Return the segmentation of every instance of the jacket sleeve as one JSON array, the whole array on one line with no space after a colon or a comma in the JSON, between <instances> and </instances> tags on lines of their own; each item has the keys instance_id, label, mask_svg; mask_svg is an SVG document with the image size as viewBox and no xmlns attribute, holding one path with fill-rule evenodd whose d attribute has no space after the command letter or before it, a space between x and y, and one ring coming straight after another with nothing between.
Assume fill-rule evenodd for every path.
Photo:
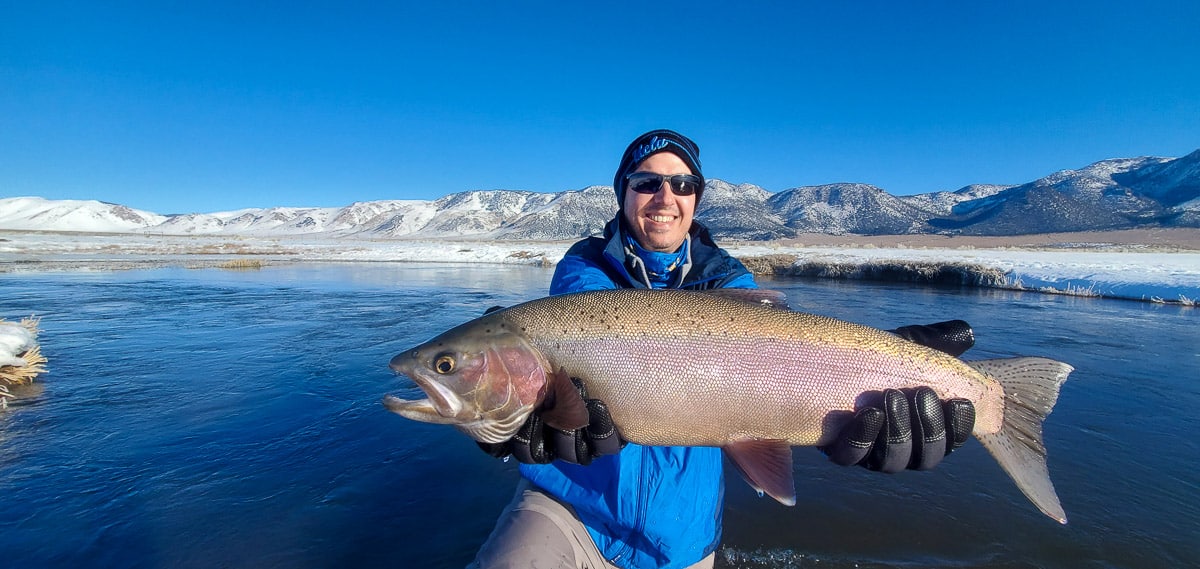
<instances>
[{"instance_id":1,"label":"jacket sleeve","mask_svg":"<svg viewBox=\"0 0 1200 569\"><path fill-rule=\"evenodd\" d=\"M551 283L549 293L553 295L591 290L617 289L618 287L604 271L593 263L578 255L567 255L557 265Z\"/></svg>"},{"instance_id":2,"label":"jacket sleeve","mask_svg":"<svg viewBox=\"0 0 1200 569\"><path fill-rule=\"evenodd\" d=\"M731 288L754 289L759 288L752 274L748 272L732 279L721 288Z\"/></svg>"}]
</instances>

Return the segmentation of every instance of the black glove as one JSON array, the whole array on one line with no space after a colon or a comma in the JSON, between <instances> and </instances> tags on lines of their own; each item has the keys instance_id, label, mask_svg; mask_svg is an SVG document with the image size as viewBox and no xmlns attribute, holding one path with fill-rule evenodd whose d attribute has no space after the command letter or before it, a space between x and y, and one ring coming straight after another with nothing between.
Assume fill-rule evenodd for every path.
<instances>
[{"instance_id":1,"label":"black glove","mask_svg":"<svg viewBox=\"0 0 1200 569\"><path fill-rule=\"evenodd\" d=\"M501 443L477 443L489 455L500 458L512 455L520 462L534 464L545 464L557 459L576 464L585 465L590 464L594 458L619 452L625 444L613 422L606 405L598 399L590 399L581 380L577 378L569 378L586 404L589 415L589 424L585 427L573 430L562 430L546 425L538 413L532 413L512 439Z\"/></svg>"},{"instance_id":2,"label":"black glove","mask_svg":"<svg viewBox=\"0 0 1200 569\"><path fill-rule=\"evenodd\" d=\"M952 320L926 325L913 325L900 327L889 332L918 344L941 351L953 356L959 356L974 345L974 337L972 329L968 323L962 320Z\"/></svg>"},{"instance_id":3,"label":"black glove","mask_svg":"<svg viewBox=\"0 0 1200 569\"><path fill-rule=\"evenodd\" d=\"M970 436L975 420L975 410L972 403L965 399L940 400L931 388L921 387L913 390L887 390L877 395L878 405L860 408L851 423L844 427L836 442L822 449L833 462L842 465L857 464L873 470L892 473L907 469L930 470L955 449L961 447ZM967 321L953 320L934 324L905 326L889 331L910 341L957 356L974 346L973 332Z\"/></svg>"},{"instance_id":4,"label":"black glove","mask_svg":"<svg viewBox=\"0 0 1200 569\"><path fill-rule=\"evenodd\" d=\"M868 406L859 410L834 443L822 449L837 464L846 466L857 464L872 470L893 473L906 469L930 470L955 449L961 447L969 437L975 421L975 411L972 403L965 399L949 399L943 402L930 387L921 387L911 390L888 389L878 394L880 406Z\"/></svg>"}]
</instances>

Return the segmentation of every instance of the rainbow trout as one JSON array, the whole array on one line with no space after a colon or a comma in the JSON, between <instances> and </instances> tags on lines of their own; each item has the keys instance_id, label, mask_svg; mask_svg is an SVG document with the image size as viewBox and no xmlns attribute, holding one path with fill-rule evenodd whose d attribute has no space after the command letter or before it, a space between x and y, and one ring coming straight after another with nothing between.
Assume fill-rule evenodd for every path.
<instances>
[{"instance_id":1,"label":"rainbow trout","mask_svg":"<svg viewBox=\"0 0 1200 569\"><path fill-rule=\"evenodd\" d=\"M496 311L460 325L391 359L391 368L410 377L429 398L410 402L388 395L383 402L389 410L416 421L452 425L478 441L495 443L510 439L534 409L552 426L569 430L587 425L586 406L567 378L582 378L590 396L605 401L623 438L642 445L721 446L752 486L788 505L795 504L791 446L829 445L848 422L865 392L929 386L942 398L968 398L976 408L975 435L1029 499L1045 514L1064 524L1067 520L1048 475L1041 425L1057 400L1059 388L1073 368L1067 364L1043 358L1021 357L967 362L874 328L789 310L779 305L780 292L738 289L704 291L621 289L550 296Z\"/></svg>"}]
</instances>

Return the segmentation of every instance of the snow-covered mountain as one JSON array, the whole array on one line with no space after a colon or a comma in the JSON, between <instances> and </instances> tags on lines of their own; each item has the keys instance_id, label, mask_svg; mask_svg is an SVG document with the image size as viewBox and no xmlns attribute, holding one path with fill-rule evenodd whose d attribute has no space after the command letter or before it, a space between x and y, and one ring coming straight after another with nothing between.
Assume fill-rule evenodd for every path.
<instances>
[{"instance_id":1,"label":"snow-covered mountain","mask_svg":"<svg viewBox=\"0 0 1200 569\"><path fill-rule=\"evenodd\" d=\"M768 202L773 194L757 186L749 184L734 185L718 180L708 180L695 216L704 222L710 229L715 237L722 239L765 240L795 236L795 231L788 227L785 219L770 207Z\"/></svg>"},{"instance_id":2,"label":"snow-covered mountain","mask_svg":"<svg viewBox=\"0 0 1200 569\"><path fill-rule=\"evenodd\" d=\"M734 185L717 179L709 180L696 215L721 239L766 240L791 237L801 233L873 234L950 233L996 235L1152 227L1200 227L1200 150L1178 159L1149 157L1105 160L1077 170L1064 170L1019 186L973 185L954 191L896 197L873 185L847 183L799 187L773 193L751 184ZM500 190L458 192L435 200L391 200L354 203L342 208L281 207L223 212L162 215L98 201L59 200L25 197L0 199L0 229L124 233L353 237L370 238L442 238L465 237L491 239L566 240L599 233L617 209L611 186L593 186L553 194Z\"/></svg>"},{"instance_id":3,"label":"snow-covered mountain","mask_svg":"<svg viewBox=\"0 0 1200 569\"><path fill-rule=\"evenodd\" d=\"M170 220L167 216L129 208L125 206L88 200L47 200L35 197L0 198L0 229L102 232L132 232L162 224Z\"/></svg>"},{"instance_id":4,"label":"snow-covered mountain","mask_svg":"<svg viewBox=\"0 0 1200 569\"><path fill-rule=\"evenodd\" d=\"M1064 170L1032 182L1004 190L986 198L964 201L954 206L949 214L930 220L929 225L935 230L977 235L1006 235L1055 231L1107 230L1140 227L1200 227L1200 210L1196 207L1200 194L1200 150L1178 159L1148 157L1104 160L1078 170Z\"/></svg>"}]
</instances>

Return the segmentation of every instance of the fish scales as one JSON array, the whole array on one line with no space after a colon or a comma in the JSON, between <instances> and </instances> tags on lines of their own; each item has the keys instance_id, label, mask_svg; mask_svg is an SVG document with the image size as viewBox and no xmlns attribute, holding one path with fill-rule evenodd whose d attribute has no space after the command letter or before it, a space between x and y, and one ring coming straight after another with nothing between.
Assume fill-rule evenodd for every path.
<instances>
[{"instance_id":1,"label":"fish scales","mask_svg":"<svg viewBox=\"0 0 1200 569\"><path fill-rule=\"evenodd\" d=\"M567 377L584 380L590 396L605 401L623 438L646 445L721 446L753 487L788 505L796 503L791 473L791 445L828 445L863 404L876 404L880 390L929 386L940 397L970 399L977 414L972 432L1031 501L1044 513L1063 524L1067 519L1049 477L1041 429L1073 367L1047 358L1018 357L966 362L873 328L758 303L773 294L766 291L619 290L574 293L529 301L467 322L392 358L391 368L412 378L429 398L418 401L385 396L385 407L412 420L452 425L482 443L509 441L535 409L546 423L564 430L586 426L589 413Z\"/></svg>"},{"instance_id":2,"label":"fish scales","mask_svg":"<svg viewBox=\"0 0 1200 569\"><path fill-rule=\"evenodd\" d=\"M880 330L823 317L687 291L644 291L641 295L623 291L615 294L591 294L582 299L560 296L513 308L505 314L547 358L551 366L585 380L591 395L607 402L626 439L650 445L720 445L744 438L780 438L796 445L827 445L852 413L865 391L928 385L942 397L963 397L976 402L979 425L995 431L1003 415L1002 393L993 382L949 355L920 347Z\"/></svg>"}]
</instances>

